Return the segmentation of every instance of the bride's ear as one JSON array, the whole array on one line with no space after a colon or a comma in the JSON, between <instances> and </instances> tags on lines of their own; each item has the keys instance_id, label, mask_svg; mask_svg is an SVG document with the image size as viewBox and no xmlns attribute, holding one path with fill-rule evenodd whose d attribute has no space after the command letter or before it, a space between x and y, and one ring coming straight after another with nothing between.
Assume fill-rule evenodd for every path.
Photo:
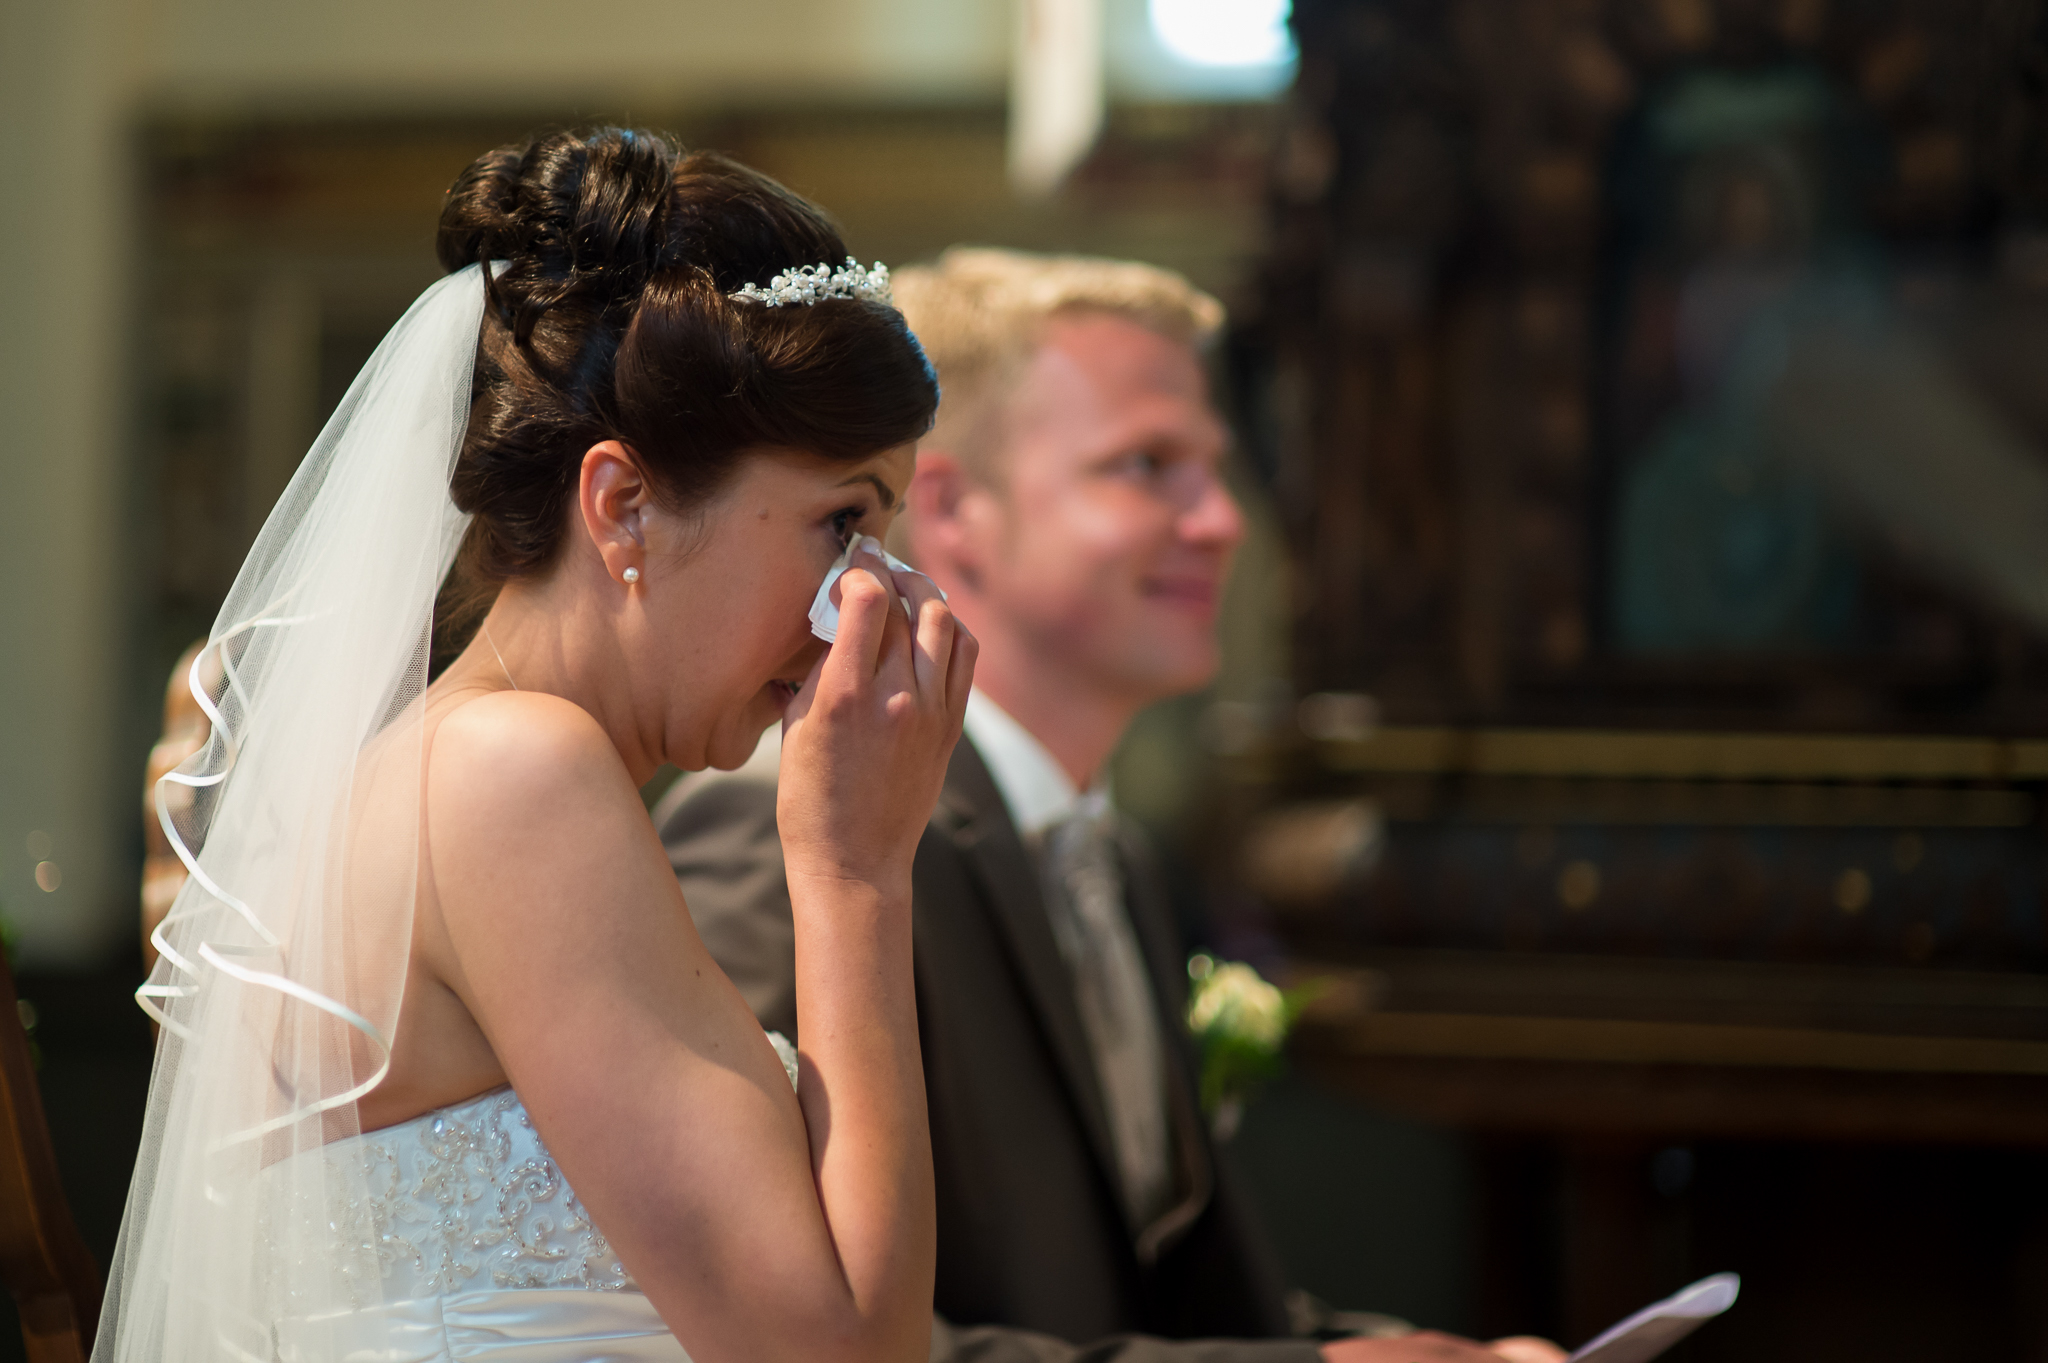
<instances>
[{"instance_id":1,"label":"bride's ear","mask_svg":"<svg viewBox=\"0 0 2048 1363\"><path fill-rule=\"evenodd\" d=\"M604 562L608 575L626 587L639 581L646 565L647 518L654 505L649 479L630 448L613 439L593 446L585 453L580 470L579 505L584 529Z\"/></svg>"}]
</instances>

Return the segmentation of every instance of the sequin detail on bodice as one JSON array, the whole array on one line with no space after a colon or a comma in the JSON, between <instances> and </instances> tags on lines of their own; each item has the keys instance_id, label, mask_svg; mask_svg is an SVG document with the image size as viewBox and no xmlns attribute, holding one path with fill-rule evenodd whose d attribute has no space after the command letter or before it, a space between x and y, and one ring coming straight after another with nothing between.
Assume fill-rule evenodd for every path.
<instances>
[{"instance_id":1,"label":"sequin detail on bodice","mask_svg":"<svg viewBox=\"0 0 2048 1363\"><path fill-rule=\"evenodd\" d=\"M364 1299L400 1300L486 1290L576 1288L603 1291L640 1290L567 1182L515 1091L503 1089L392 1126L334 1143L319 1153L326 1161L355 1163L367 1195L333 1226L340 1261L364 1265L374 1259L383 1282ZM796 1079L796 1052L783 1037L768 1033L793 1085Z\"/></svg>"},{"instance_id":2,"label":"sequin detail on bodice","mask_svg":"<svg viewBox=\"0 0 2048 1363\"><path fill-rule=\"evenodd\" d=\"M394 1300L488 1289L578 1288L613 1291L638 1289L566 1181L515 1092L505 1089L328 1147L326 1159L359 1162L368 1196L337 1229L345 1252L374 1246L385 1298Z\"/></svg>"}]
</instances>

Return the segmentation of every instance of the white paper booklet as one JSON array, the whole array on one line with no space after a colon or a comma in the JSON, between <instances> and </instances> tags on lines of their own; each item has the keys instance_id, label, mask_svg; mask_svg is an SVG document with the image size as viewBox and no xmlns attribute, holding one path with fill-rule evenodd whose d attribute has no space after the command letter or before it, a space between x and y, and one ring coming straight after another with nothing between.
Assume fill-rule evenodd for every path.
<instances>
[{"instance_id":1,"label":"white paper booklet","mask_svg":"<svg viewBox=\"0 0 2048 1363\"><path fill-rule=\"evenodd\" d=\"M1733 1304L1739 1292L1740 1277L1733 1273L1721 1273L1704 1278L1667 1299L1644 1308L1598 1336L1571 1355L1567 1363L1645 1363Z\"/></svg>"}]
</instances>

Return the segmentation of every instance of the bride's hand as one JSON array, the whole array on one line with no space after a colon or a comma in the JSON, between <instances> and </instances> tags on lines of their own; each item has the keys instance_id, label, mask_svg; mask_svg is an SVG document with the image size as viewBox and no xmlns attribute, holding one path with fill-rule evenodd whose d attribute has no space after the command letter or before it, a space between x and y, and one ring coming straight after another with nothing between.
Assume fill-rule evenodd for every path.
<instances>
[{"instance_id":1,"label":"bride's hand","mask_svg":"<svg viewBox=\"0 0 2048 1363\"><path fill-rule=\"evenodd\" d=\"M777 819L790 876L855 880L892 891L906 891L912 857L944 779L947 762L961 731L978 646L927 579L915 573L893 573L872 549L862 548L836 585L840 611L837 639L816 665L786 712ZM899 600L915 615L915 629Z\"/></svg>"}]
</instances>

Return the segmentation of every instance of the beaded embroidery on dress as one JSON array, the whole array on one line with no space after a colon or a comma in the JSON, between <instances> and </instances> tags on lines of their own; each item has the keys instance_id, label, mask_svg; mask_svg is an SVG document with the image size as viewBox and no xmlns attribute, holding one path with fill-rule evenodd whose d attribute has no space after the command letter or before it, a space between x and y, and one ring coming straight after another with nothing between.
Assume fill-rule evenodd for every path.
<instances>
[{"instance_id":1,"label":"beaded embroidery on dress","mask_svg":"<svg viewBox=\"0 0 2048 1363\"><path fill-rule=\"evenodd\" d=\"M330 1146L325 1159L359 1163L373 1192L366 1204L351 1208L354 1220L335 1226L340 1256L372 1247L387 1296L400 1299L487 1289L575 1288L619 1291L636 1285L589 1217L541 1140L517 1094L507 1088Z\"/></svg>"},{"instance_id":2,"label":"beaded embroidery on dress","mask_svg":"<svg viewBox=\"0 0 2048 1363\"><path fill-rule=\"evenodd\" d=\"M684 1354L572 1190L515 1092L507 1087L390 1127L341 1140L299 1158L316 1158L370 1193L327 1227L328 1251L343 1265L356 1307L348 1316L305 1317L280 1323L275 1352L288 1363L341 1354L354 1359L356 1341L377 1340L380 1363L439 1363L454 1359L477 1360L503 1349L523 1363L601 1359L629 1363L688 1363ZM794 1088L797 1076L796 1051L781 1035L767 1034Z\"/></svg>"},{"instance_id":3,"label":"beaded embroidery on dress","mask_svg":"<svg viewBox=\"0 0 2048 1363\"><path fill-rule=\"evenodd\" d=\"M375 1261L383 1277L382 1293L365 1293L366 1299L401 1299L489 1289L575 1288L604 1291L639 1290L564 1178L515 1092L503 1089L326 1147L325 1160L359 1162L373 1192L349 1223L336 1225L334 1251L343 1261ZM779 1033L767 1033L795 1087L796 1051Z\"/></svg>"}]
</instances>

